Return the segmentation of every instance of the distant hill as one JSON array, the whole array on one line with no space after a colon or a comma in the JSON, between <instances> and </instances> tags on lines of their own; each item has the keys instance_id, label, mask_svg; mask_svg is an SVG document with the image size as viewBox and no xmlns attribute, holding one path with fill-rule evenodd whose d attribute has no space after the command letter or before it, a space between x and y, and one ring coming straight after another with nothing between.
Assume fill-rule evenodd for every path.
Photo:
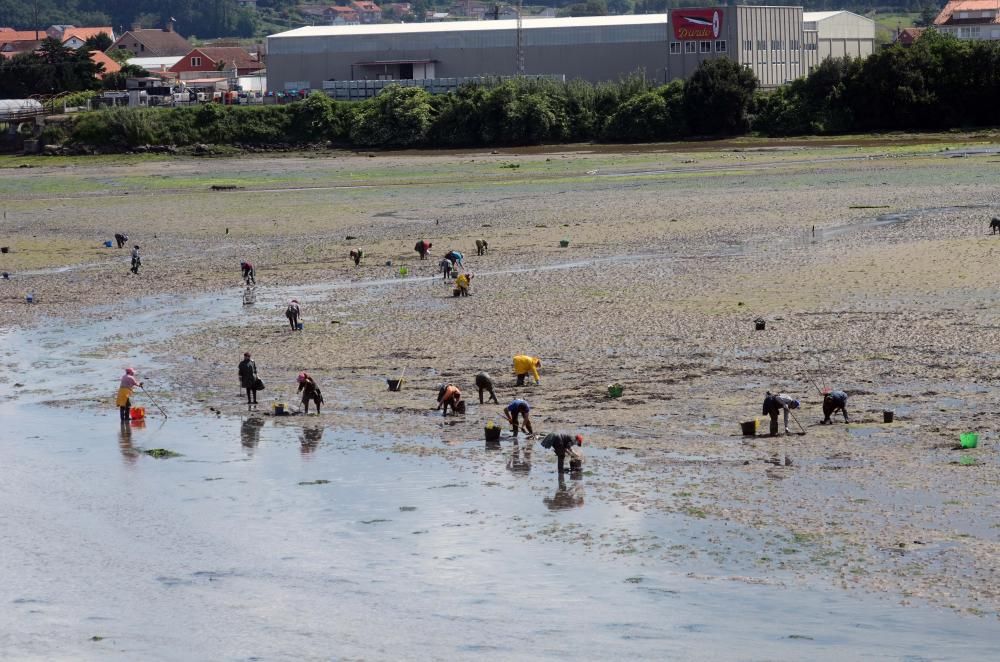
<instances>
[{"instance_id":1,"label":"distant hill","mask_svg":"<svg viewBox=\"0 0 1000 662\"><path fill-rule=\"evenodd\" d=\"M254 11L240 8L237 0L0 0L0 26L21 29L45 28L54 24L68 24L80 26L111 25L116 32L129 29L134 23L141 23L142 27L160 27L173 17L176 31L187 37L194 35L203 38L230 36L254 36L258 22ZM257 5L263 8L292 4L281 0L259 0ZM37 25L33 16L37 8Z\"/></svg>"}]
</instances>

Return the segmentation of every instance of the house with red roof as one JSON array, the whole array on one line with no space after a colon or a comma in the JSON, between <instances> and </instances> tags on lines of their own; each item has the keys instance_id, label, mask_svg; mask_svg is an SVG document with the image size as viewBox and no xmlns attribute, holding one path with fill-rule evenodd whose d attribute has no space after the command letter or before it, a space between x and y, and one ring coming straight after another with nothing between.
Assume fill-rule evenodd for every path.
<instances>
[{"instance_id":1,"label":"house with red roof","mask_svg":"<svg viewBox=\"0 0 1000 662\"><path fill-rule=\"evenodd\" d=\"M922 28L911 27L898 30L893 42L895 44L899 44L903 46L909 46L916 42L926 29Z\"/></svg>"},{"instance_id":2,"label":"house with red roof","mask_svg":"<svg viewBox=\"0 0 1000 662\"><path fill-rule=\"evenodd\" d=\"M265 67L255 56L250 54L246 49L239 47L210 47L206 46L192 49L167 70L178 75L182 79L186 78L185 74L197 74L226 72L236 76L245 76L261 70Z\"/></svg>"},{"instance_id":3,"label":"house with red roof","mask_svg":"<svg viewBox=\"0 0 1000 662\"><path fill-rule=\"evenodd\" d=\"M361 24L376 24L381 22L382 18L382 10L376 3L369 0L352 0L350 5L355 11L359 18Z\"/></svg>"},{"instance_id":4,"label":"house with red roof","mask_svg":"<svg viewBox=\"0 0 1000 662\"><path fill-rule=\"evenodd\" d=\"M95 75L98 79L102 79L107 75L119 72L121 69L121 65L103 52L94 50L89 52L91 61L97 64L103 65L103 70Z\"/></svg>"},{"instance_id":5,"label":"house with red roof","mask_svg":"<svg viewBox=\"0 0 1000 662\"><path fill-rule=\"evenodd\" d=\"M960 39L981 40L1000 40L1000 2L996 0L952 0L946 4L934 21L934 28L943 33L950 34Z\"/></svg>"},{"instance_id":6,"label":"house with red roof","mask_svg":"<svg viewBox=\"0 0 1000 662\"><path fill-rule=\"evenodd\" d=\"M323 10L323 18L331 25L353 25L360 24L360 18L356 10L351 7L339 6L334 5Z\"/></svg>"},{"instance_id":7,"label":"house with red roof","mask_svg":"<svg viewBox=\"0 0 1000 662\"><path fill-rule=\"evenodd\" d=\"M113 44L116 38L112 27L86 27L82 28L74 27L68 27L62 32L61 42L63 46L75 49L81 48L87 40L100 34L106 34Z\"/></svg>"},{"instance_id":8,"label":"house with red roof","mask_svg":"<svg viewBox=\"0 0 1000 662\"><path fill-rule=\"evenodd\" d=\"M168 22L165 28L159 29L142 29L137 27L127 31L116 40L108 50L117 49L129 51L136 57L154 57L183 56L192 49L192 45L183 36L173 31L173 24Z\"/></svg>"}]
</instances>

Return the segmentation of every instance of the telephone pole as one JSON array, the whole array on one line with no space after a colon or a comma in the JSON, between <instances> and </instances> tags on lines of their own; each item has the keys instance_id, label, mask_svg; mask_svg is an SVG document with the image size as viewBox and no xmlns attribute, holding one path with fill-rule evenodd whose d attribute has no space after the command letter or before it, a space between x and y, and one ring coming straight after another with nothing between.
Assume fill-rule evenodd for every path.
<instances>
[{"instance_id":1,"label":"telephone pole","mask_svg":"<svg viewBox=\"0 0 1000 662\"><path fill-rule=\"evenodd\" d=\"M516 56L515 71L518 76L523 76L525 72L524 55L523 26L522 20L523 0L518 0L517 4L516 27Z\"/></svg>"}]
</instances>

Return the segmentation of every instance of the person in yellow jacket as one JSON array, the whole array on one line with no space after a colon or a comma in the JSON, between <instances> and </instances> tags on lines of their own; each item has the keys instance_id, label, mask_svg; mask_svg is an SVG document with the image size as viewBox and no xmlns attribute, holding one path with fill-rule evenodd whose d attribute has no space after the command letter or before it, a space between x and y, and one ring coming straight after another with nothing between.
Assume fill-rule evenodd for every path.
<instances>
[{"instance_id":1,"label":"person in yellow jacket","mask_svg":"<svg viewBox=\"0 0 1000 662\"><path fill-rule=\"evenodd\" d=\"M461 296L469 296L469 292L470 282L473 274L463 273L458 276L455 281L455 285Z\"/></svg>"},{"instance_id":2,"label":"person in yellow jacket","mask_svg":"<svg viewBox=\"0 0 1000 662\"><path fill-rule=\"evenodd\" d=\"M525 377L529 374L533 375L536 385L540 381L538 369L542 366L539 358L525 355L518 355L513 357L513 371L517 378L517 386L523 386Z\"/></svg>"},{"instance_id":3,"label":"person in yellow jacket","mask_svg":"<svg viewBox=\"0 0 1000 662\"><path fill-rule=\"evenodd\" d=\"M134 369L130 367L125 369L125 375L121 378L120 385L116 398L116 404L120 410L120 420L123 422L130 422L131 397L134 387L138 386L142 388L142 383L135 378L135 373Z\"/></svg>"}]
</instances>

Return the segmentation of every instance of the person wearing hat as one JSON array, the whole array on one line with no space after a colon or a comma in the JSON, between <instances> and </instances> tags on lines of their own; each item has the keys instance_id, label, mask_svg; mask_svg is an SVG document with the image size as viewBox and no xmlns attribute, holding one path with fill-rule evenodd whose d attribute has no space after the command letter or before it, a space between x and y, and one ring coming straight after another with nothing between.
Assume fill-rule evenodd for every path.
<instances>
[{"instance_id":1,"label":"person wearing hat","mask_svg":"<svg viewBox=\"0 0 1000 662\"><path fill-rule=\"evenodd\" d=\"M449 383L439 389L437 409L443 409L442 415L446 417L449 406L452 408L453 414L464 412L464 404L461 399L462 397L461 391L453 384Z\"/></svg>"},{"instance_id":2,"label":"person wearing hat","mask_svg":"<svg viewBox=\"0 0 1000 662\"><path fill-rule=\"evenodd\" d=\"M484 392L488 391L490 396L489 401L499 404L494 389L494 384L491 376L485 372L480 372L475 375L475 384L478 390L480 404L483 404L484 400Z\"/></svg>"},{"instance_id":3,"label":"person wearing hat","mask_svg":"<svg viewBox=\"0 0 1000 662\"><path fill-rule=\"evenodd\" d=\"M286 309L285 317L289 320L290 326L293 331L297 330L300 313L299 303L296 299L292 299Z\"/></svg>"},{"instance_id":4,"label":"person wearing hat","mask_svg":"<svg viewBox=\"0 0 1000 662\"><path fill-rule=\"evenodd\" d=\"M520 429L519 422L519 416L523 421L523 426L528 434L533 434L532 426L529 415L531 407L524 399L518 398L511 401L509 405L503 410L504 417L511 423L513 437L517 437Z\"/></svg>"},{"instance_id":5,"label":"person wearing hat","mask_svg":"<svg viewBox=\"0 0 1000 662\"><path fill-rule=\"evenodd\" d=\"M143 384L135 378L135 370L130 367L125 369L125 373L120 380L120 386L116 398L116 404L119 408L120 412L120 420L124 423L130 422L131 395L136 386L142 387Z\"/></svg>"},{"instance_id":6,"label":"person wearing hat","mask_svg":"<svg viewBox=\"0 0 1000 662\"><path fill-rule=\"evenodd\" d=\"M320 416L321 410L321 405L324 401L321 391L313 378L304 371L297 376L298 385L298 392L302 394L301 400L305 414L309 414L309 404L310 400L314 402L316 407L316 414Z\"/></svg>"},{"instance_id":7,"label":"person wearing hat","mask_svg":"<svg viewBox=\"0 0 1000 662\"><path fill-rule=\"evenodd\" d=\"M131 254L131 269L130 269L133 274L138 274L141 263L140 247L138 245L134 245Z\"/></svg>"},{"instance_id":8,"label":"person wearing hat","mask_svg":"<svg viewBox=\"0 0 1000 662\"><path fill-rule=\"evenodd\" d=\"M537 385L540 381L538 368L542 366L539 358L525 355L518 355L513 357L513 371L517 378L517 386L523 386L525 378L528 374L532 374Z\"/></svg>"},{"instance_id":9,"label":"person wearing hat","mask_svg":"<svg viewBox=\"0 0 1000 662\"><path fill-rule=\"evenodd\" d=\"M444 257L451 262L453 268L456 266L460 268L464 268L464 262L463 264L464 255L460 252L456 250L450 250Z\"/></svg>"},{"instance_id":10,"label":"person wearing hat","mask_svg":"<svg viewBox=\"0 0 1000 662\"><path fill-rule=\"evenodd\" d=\"M561 475L565 471L571 471L576 469L572 460L582 461L581 455L577 453L574 447L582 446L583 436L578 434L574 436L561 433L549 433L542 439L541 444L544 448L550 448L557 454L557 473ZM567 453L572 457L570 469L564 469L564 460Z\"/></svg>"},{"instance_id":11,"label":"person wearing hat","mask_svg":"<svg viewBox=\"0 0 1000 662\"><path fill-rule=\"evenodd\" d=\"M846 392L839 390L835 390L824 394L823 408L824 419L821 424L832 424L831 415L840 410L843 415L845 423L849 423L846 407L848 396Z\"/></svg>"},{"instance_id":12,"label":"person wearing hat","mask_svg":"<svg viewBox=\"0 0 1000 662\"><path fill-rule=\"evenodd\" d=\"M244 352L243 359L238 366L238 373L241 385L246 391L248 405L257 405L258 376L255 362L251 360L251 354L248 352Z\"/></svg>"},{"instance_id":13,"label":"person wearing hat","mask_svg":"<svg viewBox=\"0 0 1000 662\"><path fill-rule=\"evenodd\" d=\"M775 395L768 391L763 404L762 413L766 415L770 416L770 435L775 437L778 433L778 418L779 414L783 409L784 415L784 426L785 434L789 434L788 422L790 409L798 409L800 406L800 401L785 394L779 394Z\"/></svg>"}]
</instances>

